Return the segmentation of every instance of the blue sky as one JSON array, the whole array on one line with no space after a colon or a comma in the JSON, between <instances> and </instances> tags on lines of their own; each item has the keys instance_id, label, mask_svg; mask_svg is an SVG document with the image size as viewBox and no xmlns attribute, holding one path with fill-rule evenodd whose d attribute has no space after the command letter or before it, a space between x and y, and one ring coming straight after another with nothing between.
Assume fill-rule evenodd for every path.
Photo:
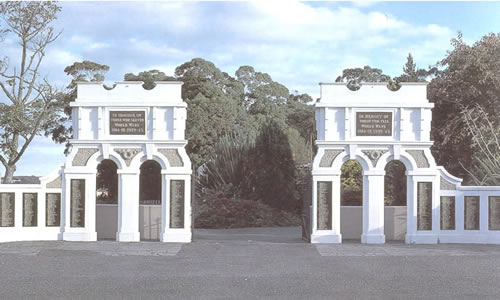
<instances>
[{"instance_id":1,"label":"blue sky","mask_svg":"<svg viewBox=\"0 0 500 300\"><path fill-rule=\"evenodd\" d=\"M311 94L315 99L319 93L318 82L332 82L346 68L368 65L379 68L391 76L399 75L410 51L419 67L426 67L445 57L451 39L461 30L467 43L473 43L489 32L500 33L500 2L326 2L259 1L255 2L61 2L62 10L54 26L63 31L61 37L48 48L42 71L56 85L62 88L71 80L63 72L64 67L76 61L89 60L111 66L106 81L121 81L125 73L159 69L172 76L176 66L198 56L215 63L217 67L232 75L240 65L251 65L258 71L265 72L290 89ZM64 162L63 147L41 137L35 140L18 165L17 175L45 175ZM12 56L14 64L18 53L12 40L5 40L2 50L4 55Z\"/></svg>"}]
</instances>

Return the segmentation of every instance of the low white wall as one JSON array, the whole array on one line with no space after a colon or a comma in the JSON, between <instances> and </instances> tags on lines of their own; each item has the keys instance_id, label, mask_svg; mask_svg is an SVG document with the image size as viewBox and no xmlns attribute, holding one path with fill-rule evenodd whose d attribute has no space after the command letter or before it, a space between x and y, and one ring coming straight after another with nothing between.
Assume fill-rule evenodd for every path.
<instances>
[{"instance_id":1,"label":"low white wall","mask_svg":"<svg viewBox=\"0 0 500 300\"><path fill-rule=\"evenodd\" d=\"M139 228L141 240L158 240L161 233L161 206L153 205L140 205L139 210ZM116 239L117 225L117 218L118 208L116 204L97 204L96 211L96 221L97 239Z\"/></svg>"},{"instance_id":2,"label":"low white wall","mask_svg":"<svg viewBox=\"0 0 500 300\"><path fill-rule=\"evenodd\" d=\"M384 206L384 228L386 240L404 240L406 232L407 225L406 221L407 217L407 210L406 206ZM362 206L341 206L340 218L342 239L348 240L351 239L360 239L362 232Z\"/></svg>"}]
</instances>

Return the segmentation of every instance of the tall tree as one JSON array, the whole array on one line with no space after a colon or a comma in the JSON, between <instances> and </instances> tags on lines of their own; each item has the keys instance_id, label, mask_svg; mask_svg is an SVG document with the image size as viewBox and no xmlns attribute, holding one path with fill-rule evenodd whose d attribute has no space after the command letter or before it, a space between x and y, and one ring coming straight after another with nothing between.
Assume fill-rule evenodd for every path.
<instances>
[{"instance_id":1,"label":"tall tree","mask_svg":"<svg viewBox=\"0 0 500 300\"><path fill-rule=\"evenodd\" d=\"M469 173L465 170L471 170L475 155L478 151L478 146L469 130L463 113L478 106L490 116L489 120L495 129L500 127L500 70L500 34L490 34L483 37L471 46L466 44L462 39L462 35L460 33L457 38L452 39L451 44L453 48L443 60L438 63L441 70L429 84L428 97L435 105L433 112L432 129L431 133L434 141L433 153L438 163L445 166L450 172L456 176L467 178ZM486 119L480 118L477 123L480 128L489 126Z\"/></svg>"},{"instance_id":2,"label":"tall tree","mask_svg":"<svg viewBox=\"0 0 500 300\"><path fill-rule=\"evenodd\" d=\"M80 62L75 62L71 65L67 66L64 71L67 75L73 77L70 83L67 87L67 93L61 93L58 102L58 106L64 111L64 115L57 116L57 119L53 126L47 131L46 135L50 134L53 140L58 143L66 143L65 154L68 154L70 148L69 141L72 137L73 133L72 125L68 122L71 120L71 108L69 104L75 100L77 96L77 82L101 82L105 80L105 75L109 69L109 66L90 61L84 61Z\"/></svg>"},{"instance_id":3,"label":"tall tree","mask_svg":"<svg viewBox=\"0 0 500 300\"><path fill-rule=\"evenodd\" d=\"M369 66L365 66L362 68L350 68L343 70L342 75L337 77L336 82L342 82L346 83L349 88L353 90L358 90L363 82L392 82L391 77L383 73L382 69L373 68Z\"/></svg>"},{"instance_id":4,"label":"tall tree","mask_svg":"<svg viewBox=\"0 0 500 300\"><path fill-rule=\"evenodd\" d=\"M403 74L399 76L394 78L394 81L398 82L424 82L428 76L435 72L436 68L432 68L428 70L418 68L414 62L413 56L409 52L406 63L403 67Z\"/></svg>"},{"instance_id":5,"label":"tall tree","mask_svg":"<svg viewBox=\"0 0 500 300\"><path fill-rule=\"evenodd\" d=\"M209 159L211 154L214 153L216 144L221 137L236 132L244 132L248 126L246 114L241 104L243 96L243 85L238 81L216 67L213 63L200 58L196 58L177 67L175 72L177 79L183 81L183 97L188 105L186 131L186 138L191 142L185 147L195 166L199 166Z\"/></svg>"},{"instance_id":6,"label":"tall tree","mask_svg":"<svg viewBox=\"0 0 500 300\"><path fill-rule=\"evenodd\" d=\"M154 70L145 71L141 72L136 75L132 73L128 73L124 75L124 80L127 81L142 81L144 82L143 87L147 90L153 89L155 86L155 81L176 81L175 77L169 76L168 76L163 72L156 69L152 69Z\"/></svg>"},{"instance_id":7,"label":"tall tree","mask_svg":"<svg viewBox=\"0 0 500 300\"><path fill-rule=\"evenodd\" d=\"M56 99L57 93L50 85L46 79L40 79L39 69L46 53L46 48L59 37L60 33L55 32L51 25L61 8L54 3L50 2L0 2L0 13L2 21L0 25L0 32L3 38L7 37L17 40L20 48L20 55L19 64L15 66L10 65L10 61L17 62L17 59L3 58L0 62L0 87L2 92L0 100L0 160L5 168L4 183L11 183L16 169L16 165L36 135L40 134L49 127L54 126L54 120L57 113Z\"/></svg>"},{"instance_id":8,"label":"tall tree","mask_svg":"<svg viewBox=\"0 0 500 300\"><path fill-rule=\"evenodd\" d=\"M291 148L284 127L279 123L271 119L268 123L264 124L256 140L255 145L254 159L255 169L255 183L256 193L262 201L274 207L293 211L294 210L300 208L296 195L295 186L295 168Z\"/></svg>"}]
</instances>

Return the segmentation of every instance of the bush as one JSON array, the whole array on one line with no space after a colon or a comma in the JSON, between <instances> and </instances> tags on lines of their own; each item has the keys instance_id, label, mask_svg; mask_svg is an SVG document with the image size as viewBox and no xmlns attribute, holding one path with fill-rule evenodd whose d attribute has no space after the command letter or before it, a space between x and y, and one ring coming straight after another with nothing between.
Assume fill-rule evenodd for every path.
<instances>
[{"instance_id":1,"label":"bush","mask_svg":"<svg viewBox=\"0 0 500 300\"><path fill-rule=\"evenodd\" d=\"M193 206L194 224L195 228L231 228L254 227L294 226L301 225L299 216L286 211L271 207L259 201L240 199L234 197L230 194L219 191L210 190L206 190L200 198L196 199Z\"/></svg>"}]
</instances>

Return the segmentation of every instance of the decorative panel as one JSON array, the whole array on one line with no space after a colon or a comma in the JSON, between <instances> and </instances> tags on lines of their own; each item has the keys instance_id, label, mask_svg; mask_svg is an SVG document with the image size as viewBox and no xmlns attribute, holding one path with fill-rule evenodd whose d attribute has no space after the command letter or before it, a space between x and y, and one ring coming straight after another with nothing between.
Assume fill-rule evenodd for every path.
<instances>
[{"instance_id":1,"label":"decorative panel","mask_svg":"<svg viewBox=\"0 0 500 300\"><path fill-rule=\"evenodd\" d=\"M98 149L94 148L79 148L72 161L72 166L86 166L87 163L89 159L94 153L98 152Z\"/></svg>"},{"instance_id":2,"label":"decorative panel","mask_svg":"<svg viewBox=\"0 0 500 300\"><path fill-rule=\"evenodd\" d=\"M85 227L85 179L71 179L71 210L70 221L71 227Z\"/></svg>"},{"instance_id":3,"label":"decorative panel","mask_svg":"<svg viewBox=\"0 0 500 300\"><path fill-rule=\"evenodd\" d=\"M417 230L432 230L432 182L418 182L417 187Z\"/></svg>"},{"instance_id":4,"label":"decorative panel","mask_svg":"<svg viewBox=\"0 0 500 300\"><path fill-rule=\"evenodd\" d=\"M61 208L61 194L59 193L47 193L46 196L46 226L49 227L55 227L60 226Z\"/></svg>"},{"instance_id":5,"label":"decorative panel","mask_svg":"<svg viewBox=\"0 0 500 300\"><path fill-rule=\"evenodd\" d=\"M489 205L488 209L489 213L488 229L491 230L500 230L500 196L489 196Z\"/></svg>"},{"instance_id":6,"label":"decorative panel","mask_svg":"<svg viewBox=\"0 0 500 300\"><path fill-rule=\"evenodd\" d=\"M0 193L0 227L13 227L15 224L15 193Z\"/></svg>"},{"instance_id":7,"label":"decorative panel","mask_svg":"<svg viewBox=\"0 0 500 300\"><path fill-rule=\"evenodd\" d=\"M171 167L183 167L184 165L182 158L179 154L177 149L170 149L164 148L166 149L158 149L158 151L166 157Z\"/></svg>"},{"instance_id":8,"label":"decorative panel","mask_svg":"<svg viewBox=\"0 0 500 300\"><path fill-rule=\"evenodd\" d=\"M184 228L184 208L185 188L185 184L184 180L171 180L170 183L170 228Z\"/></svg>"},{"instance_id":9,"label":"decorative panel","mask_svg":"<svg viewBox=\"0 0 500 300\"><path fill-rule=\"evenodd\" d=\"M440 190L456 190L456 185L449 182L445 179L442 177L440 177Z\"/></svg>"},{"instance_id":10,"label":"decorative panel","mask_svg":"<svg viewBox=\"0 0 500 300\"><path fill-rule=\"evenodd\" d=\"M455 230L455 197L453 196L441 196L440 199L440 226L441 230Z\"/></svg>"},{"instance_id":11,"label":"decorative panel","mask_svg":"<svg viewBox=\"0 0 500 300\"><path fill-rule=\"evenodd\" d=\"M317 230L332 230L332 182L326 181L318 181L317 184Z\"/></svg>"},{"instance_id":12,"label":"decorative panel","mask_svg":"<svg viewBox=\"0 0 500 300\"><path fill-rule=\"evenodd\" d=\"M415 160L418 168L426 168L430 167L430 165L425 155L425 154L424 150L406 150L406 152L410 154Z\"/></svg>"},{"instance_id":13,"label":"decorative panel","mask_svg":"<svg viewBox=\"0 0 500 300\"><path fill-rule=\"evenodd\" d=\"M321 159L319 166L322 167L331 167L336 157L344 151L343 149L326 149L324 152L324 154Z\"/></svg>"},{"instance_id":14,"label":"decorative panel","mask_svg":"<svg viewBox=\"0 0 500 300\"><path fill-rule=\"evenodd\" d=\"M37 226L37 218L38 214L37 209L38 207L37 202L37 198L38 194L36 193L23 193L23 226L26 227L33 227Z\"/></svg>"},{"instance_id":15,"label":"decorative panel","mask_svg":"<svg viewBox=\"0 0 500 300\"><path fill-rule=\"evenodd\" d=\"M464 230L480 230L480 196L464 196Z\"/></svg>"}]
</instances>

